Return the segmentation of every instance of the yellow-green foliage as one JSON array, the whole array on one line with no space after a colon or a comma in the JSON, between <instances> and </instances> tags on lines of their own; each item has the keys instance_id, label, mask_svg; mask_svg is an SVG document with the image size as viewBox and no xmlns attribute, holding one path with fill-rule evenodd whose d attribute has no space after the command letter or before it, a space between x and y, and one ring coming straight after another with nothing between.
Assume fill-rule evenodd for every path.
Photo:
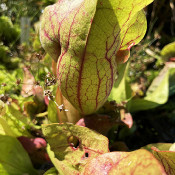
<instances>
[{"instance_id":1,"label":"yellow-green foliage","mask_svg":"<svg viewBox=\"0 0 175 175\"><path fill-rule=\"evenodd\" d=\"M0 47L0 52L1 64L3 62L7 62L8 56L9 52L10 54L10 49L6 46L2 45ZM1 27L0 29L1 31Z\"/></svg>"},{"instance_id":2,"label":"yellow-green foliage","mask_svg":"<svg viewBox=\"0 0 175 175\"><path fill-rule=\"evenodd\" d=\"M1 16L0 19L0 40L6 43L10 43L17 40L19 37L20 33L20 29L17 25L13 25L9 17L5 16Z\"/></svg>"},{"instance_id":3,"label":"yellow-green foliage","mask_svg":"<svg viewBox=\"0 0 175 175\"><path fill-rule=\"evenodd\" d=\"M0 47L0 54L1 66L3 65L8 69L15 69L18 65L20 61L20 58L18 57L11 57L10 54L11 51L10 51L9 47L2 45Z\"/></svg>"}]
</instances>

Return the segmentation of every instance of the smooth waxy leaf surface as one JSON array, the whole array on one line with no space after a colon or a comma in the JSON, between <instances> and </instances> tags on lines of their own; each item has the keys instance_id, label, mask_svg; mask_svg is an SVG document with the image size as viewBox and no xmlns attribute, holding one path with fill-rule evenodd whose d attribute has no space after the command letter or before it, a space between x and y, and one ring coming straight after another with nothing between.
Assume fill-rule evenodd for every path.
<instances>
[{"instance_id":1,"label":"smooth waxy leaf surface","mask_svg":"<svg viewBox=\"0 0 175 175\"><path fill-rule=\"evenodd\" d=\"M144 175L148 174L153 175L166 175L166 174L162 166L155 158L152 154L145 150L136 150L138 151L128 152L114 152L108 153L101 155L94 159L86 165L83 175L104 175L109 174L107 175L121 174L125 175L129 174L138 175Z\"/></svg>"},{"instance_id":2,"label":"smooth waxy leaf surface","mask_svg":"<svg viewBox=\"0 0 175 175\"><path fill-rule=\"evenodd\" d=\"M79 125L65 124L52 124L48 125L43 125L42 127L43 133L45 136L50 146L48 149L48 152L51 159L57 169L60 173L69 174L78 174L81 170L82 168L87 162L101 154L108 152L108 139L105 137L85 127L77 126Z\"/></svg>"},{"instance_id":3,"label":"smooth waxy leaf surface","mask_svg":"<svg viewBox=\"0 0 175 175\"><path fill-rule=\"evenodd\" d=\"M33 167L29 157L27 153L17 139L13 137L0 135L0 174L7 175L14 175L21 174L36 175L37 173L35 169Z\"/></svg>"},{"instance_id":4,"label":"smooth waxy leaf surface","mask_svg":"<svg viewBox=\"0 0 175 175\"><path fill-rule=\"evenodd\" d=\"M148 0L144 1L140 0L91 0L72 0L68 1L59 1L54 5L46 8L42 17L40 37L44 49L51 55L54 60L58 59L57 66L57 75L60 89L62 93L70 102L77 109L84 114L89 114L94 112L104 104L108 97L112 89L117 71L117 67L116 66L117 62L123 62L116 55L119 50L129 50L132 44L137 44L143 37L146 30L146 21L144 13L142 10L145 6L152 2L152 0ZM130 54L127 52L126 57ZM124 60L126 56L122 56Z\"/></svg>"}]
</instances>

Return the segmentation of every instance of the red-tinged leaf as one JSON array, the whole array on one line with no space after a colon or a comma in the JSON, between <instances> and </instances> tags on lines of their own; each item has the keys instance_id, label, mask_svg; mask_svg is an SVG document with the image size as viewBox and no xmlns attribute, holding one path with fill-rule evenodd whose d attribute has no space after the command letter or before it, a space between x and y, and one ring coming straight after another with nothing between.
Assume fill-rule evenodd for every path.
<instances>
[{"instance_id":1,"label":"red-tinged leaf","mask_svg":"<svg viewBox=\"0 0 175 175\"><path fill-rule=\"evenodd\" d=\"M43 88L40 86L34 86L33 89L33 94L37 100L39 102L43 103L44 101L44 95Z\"/></svg>"},{"instance_id":2,"label":"red-tinged leaf","mask_svg":"<svg viewBox=\"0 0 175 175\"><path fill-rule=\"evenodd\" d=\"M172 62L175 62L175 57L171 57L169 60Z\"/></svg>"},{"instance_id":3,"label":"red-tinged leaf","mask_svg":"<svg viewBox=\"0 0 175 175\"><path fill-rule=\"evenodd\" d=\"M33 95L33 88L35 83L35 79L34 77L29 70L25 67L23 70L24 70L24 76L22 88L21 95L25 97L27 97Z\"/></svg>"},{"instance_id":4,"label":"red-tinged leaf","mask_svg":"<svg viewBox=\"0 0 175 175\"><path fill-rule=\"evenodd\" d=\"M27 152L31 154L32 153L33 153L39 149L43 149L46 148L47 144L45 140L42 138L31 138L23 136L19 137L18 138L18 139L21 143Z\"/></svg>"},{"instance_id":5,"label":"red-tinged leaf","mask_svg":"<svg viewBox=\"0 0 175 175\"><path fill-rule=\"evenodd\" d=\"M42 130L50 146L50 149L48 148L49 155L53 163L59 172L63 174L79 174L79 171L81 171L85 164L89 161L101 154L108 152L108 139L105 137L85 127L83 127L76 125L70 124L66 123L68 124L58 124L42 125Z\"/></svg>"},{"instance_id":6,"label":"red-tinged leaf","mask_svg":"<svg viewBox=\"0 0 175 175\"><path fill-rule=\"evenodd\" d=\"M43 14L41 24L40 39L45 50L52 56L54 60L58 59L57 66L58 85L64 97L82 114L91 114L97 111L106 101L112 89L117 72L116 56L118 51L129 50L132 45L138 43L144 36L146 29L146 20L144 12L142 10L145 6L152 2L152 0L148 0L144 1L140 0L122 0L118 1L114 0L78 0L62 1L64 0L58 2L54 5L50 6L45 9ZM129 53L127 54L122 54L120 62L123 62L128 59Z\"/></svg>"},{"instance_id":7,"label":"red-tinged leaf","mask_svg":"<svg viewBox=\"0 0 175 175\"><path fill-rule=\"evenodd\" d=\"M48 106L49 105L49 101L48 96L45 96L44 99L46 105Z\"/></svg>"},{"instance_id":8,"label":"red-tinged leaf","mask_svg":"<svg viewBox=\"0 0 175 175\"><path fill-rule=\"evenodd\" d=\"M133 124L133 121L132 117L130 113L125 113L125 115L123 119L121 120L130 128L131 128Z\"/></svg>"},{"instance_id":9,"label":"red-tinged leaf","mask_svg":"<svg viewBox=\"0 0 175 175\"><path fill-rule=\"evenodd\" d=\"M21 136L22 137L18 137L18 139L24 148L28 153L31 159L31 160L35 165L38 164L46 163L46 162L50 161L50 160L47 153L46 152L46 148L47 144L45 140L42 138L32 138Z\"/></svg>"},{"instance_id":10,"label":"red-tinged leaf","mask_svg":"<svg viewBox=\"0 0 175 175\"><path fill-rule=\"evenodd\" d=\"M168 175L174 175L175 173L175 151L161 151L155 147L150 148L152 149L153 154L162 164L165 170Z\"/></svg>"},{"instance_id":11,"label":"red-tinged leaf","mask_svg":"<svg viewBox=\"0 0 175 175\"><path fill-rule=\"evenodd\" d=\"M124 63L129 59L130 55L130 50L126 49L127 50L119 50L116 55L116 62L119 63Z\"/></svg>"},{"instance_id":12,"label":"red-tinged leaf","mask_svg":"<svg viewBox=\"0 0 175 175\"><path fill-rule=\"evenodd\" d=\"M126 175L130 174L135 175L166 175L166 174L163 167L162 166L152 154L145 150L140 150L129 152L114 152L108 153L101 155L96 158L95 158L86 165L82 174L83 175L110 175L119 174Z\"/></svg>"}]
</instances>

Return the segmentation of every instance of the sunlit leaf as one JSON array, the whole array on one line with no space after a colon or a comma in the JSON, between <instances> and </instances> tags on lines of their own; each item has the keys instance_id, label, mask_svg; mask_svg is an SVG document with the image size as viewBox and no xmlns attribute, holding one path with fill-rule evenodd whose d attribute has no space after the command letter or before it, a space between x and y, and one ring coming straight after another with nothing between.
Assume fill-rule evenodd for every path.
<instances>
[{"instance_id":1,"label":"sunlit leaf","mask_svg":"<svg viewBox=\"0 0 175 175\"><path fill-rule=\"evenodd\" d=\"M128 105L128 110L132 112L142 110L146 110L154 108L167 102L169 96L175 93L175 63L167 63L165 66L156 78L155 78L150 86L147 91L146 95L143 99L135 98L131 99L127 105Z\"/></svg>"},{"instance_id":2,"label":"sunlit leaf","mask_svg":"<svg viewBox=\"0 0 175 175\"><path fill-rule=\"evenodd\" d=\"M153 153L153 154L161 163L165 169L166 173L169 175L173 175L175 172L175 152L173 148L174 144L170 143L153 143L155 144L150 144L143 147L141 148L146 149L152 153Z\"/></svg>"},{"instance_id":3,"label":"sunlit leaf","mask_svg":"<svg viewBox=\"0 0 175 175\"><path fill-rule=\"evenodd\" d=\"M58 175L58 173L55 167L53 167L51 168L44 173L44 175Z\"/></svg>"},{"instance_id":4,"label":"sunlit leaf","mask_svg":"<svg viewBox=\"0 0 175 175\"><path fill-rule=\"evenodd\" d=\"M108 139L105 137L85 127L83 127L76 125L70 124L66 123L68 124L57 124L43 125L42 128L43 133L50 146L49 148L48 146L48 152L51 159L53 163L57 169L61 174L78 174L86 163L88 161L101 154L108 152Z\"/></svg>"},{"instance_id":5,"label":"sunlit leaf","mask_svg":"<svg viewBox=\"0 0 175 175\"><path fill-rule=\"evenodd\" d=\"M175 142L174 145L173 143L169 149L169 151L174 151L175 153Z\"/></svg>"},{"instance_id":6,"label":"sunlit leaf","mask_svg":"<svg viewBox=\"0 0 175 175\"><path fill-rule=\"evenodd\" d=\"M0 174L7 175L15 175L19 174L20 175L25 174L32 175L36 175L38 174L36 170L33 167L29 157L27 153L17 139L13 137L0 135Z\"/></svg>"},{"instance_id":7,"label":"sunlit leaf","mask_svg":"<svg viewBox=\"0 0 175 175\"><path fill-rule=\"evenodd\" d=\"M4 118L0 116L0 133L1 135L5 135L14 136L15 137L16 136L11 129L7 122Z\"/></svg>"},{"instance_id":8,"label":"sunlit leaf","mask_svg":"<svg viewBox=\"0 0 175 175\"><path fill-rule=\"evenodd\" d=\"M48 110L48 118L50 122L54 123L58 123L59 121L57 111L57 107L55 103L53 103L55 102L51 100L49 101Z\"/></svg>"},{"instance_id":9,"label":"sunlit leaf","mask_svg":"<svg viewBox=\"0 0 175 175\"><path fill-rule=\"evenodd\" d=\"M32 125L31 121L25 116L22 114L14 103L11 103L13 104L7 106L7 111L5 115L1 117L4 118L0 121L3 123L0 123L5 130L6 135L7 134L7 130L4 128L9 127L11 128L9 129L11 134L9 135L17 136L15 137L20 136L25 135L23 136L28 136L30 137L31 135L28 131L27 129L31 127L29 126L33 126ZM31 123L31 125L29 124ZM12 130L12 134L11 132Z\"/></svg>"},{"instance_id":10,"label":"sunlit leaf","mask_svg":"<svg viewBox=\"0 0 175 175\"><path fill-rule=\"evenodd\" d=\"M164 61L168 61L171 57L175 57L175 42L173 42L169 44L164 47L161 51L161 55Z\"/></svg>"},{"instance_id":11,"label":"sunlit leaf","mask_svg":"<svg viewBox=\"0 0 175 175\"><path fill-rule=\"evenodd\" d=\"M149 144L143 147L142 148L147 150L151 152L152 152L152 149L150 148L155 147L162 151L168 151L172 145L171 143L152 143L154 144Z\"/></svg>"},{"instance_id":12,"label":"sunlit leaf","mask_svg":"<svg viewBox=\"0 0 175 175\"><path fill-rule=\"evenodd\" d=\"M99 174L100 175L105 175L107 174L112 175L116 174L120 174L147 175L147 174L154 175L166 175L166 174L162 166L156 159L152 154L145 150L140 150L129 152L113 152L104 154L99 156L88 163L85 167L83 175L95 175Z\"/></svg>"},{"instance_id":13,"label":"sunlit leaf","mask_svg":"<svg viewBox=\"0 0 175 175\"><path fill-rule=\"evenodd\" d=\"M118 77L116 82L115 82L111 92L108 98L108 100L112 101L114 100L118 103L122 103L120 102L129 100L130 97L131 99L131 90L130 86L127 82L127 72L129 64L129 62L128 62L124 64L119 64L118 67Z\"/></svg>"},{"instance_id":14,"label":"sunlit leaf","mask_svg":"<svg viewBox=\"0 0 175 175\"><path fill-rule=\"evenodd\" d=\"M164 167L167 174L170 175L174 175L175 173L175 151L161 151L155 147L152 147L152 151L154 156L161 162Z\"/></svg>"},{"instance_id":15,"label":"sunlit leaf","mask_svg":"<svg viewBox=\"0 0 175 175\"><path fill-rule=\"evenodd\" d=\"M82 114L90 114L96 112L106 101L114 84L117 72L117 62L123 62L127 60L129 56L129 51L122 55L123 61L117 58L121 54L117 53L120 49L120 53L130 49L131 46L138 43L143 37L146 31L147 24L143 8L153 1L151 0L144 1L138 0L123 0L119 1L113 0L72 0L70 1L59 1L55 4L46 8L43 14L41 24L40 39L45 50L51 55L54 60L58 59L57 66L57 74L59 87L64 97Z\"/></svg>"}]
</instances>

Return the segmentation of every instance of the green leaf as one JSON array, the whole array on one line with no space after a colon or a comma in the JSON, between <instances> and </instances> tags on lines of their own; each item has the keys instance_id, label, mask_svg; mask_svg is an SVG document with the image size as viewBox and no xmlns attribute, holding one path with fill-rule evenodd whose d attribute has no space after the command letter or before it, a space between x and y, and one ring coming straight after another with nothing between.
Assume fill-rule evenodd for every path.
<instances>
[{"instance_id":1,"label":"green leaf","mask_svg":"<svg viewBox=\"0 0 175 175\"><path fill-rule=\"evenodd\" d=\"M145 149L151 152L152 154L152 149L150 148L155 147L162 151L168 151L172 145L172 143L152 143L154 144L149 144L141 148L144 149Z\"/></svg>"},{"instance_id":2,"label":"green leaf","mask_svg":"<svg viewBox=\"0 0 175 175\"><path fill-rule=\"evenodd\" d=\"M6 112L6 107L4 102L0 100L0 116L3 116Z\"/></svg>"},{"instance_id":3,"label":"green leaf","mask_svg":"<svg viewBox=\"0 0 175 175\"><path fill-rule=\"evenodd\" d=\"M54 60L58 59L57 66L58 84L63 96L69 100L72 105L83 114L90 114L95 112L104 104L108 97L113 86L117 71L116 57L118 50L124 50L129 49L131 45L136 44L142 39L145 33L147 24L146 23L146 19L142 9L154 0L141 1L143 0L123 0L119 1L113 0L71 0L69 1L59 1L54 5L47 7L44 11L41 23L40 39L45 50L51 55Z\"/></svg>"},{"instance_id":4,"label":"green leaf","mask_svg":"<svg viewBox=\"0 0 175 175\"><path fill-rule=\"evenodd\" d=\"M48 149L49 156L51 159L56 168L60 174L79 174L79 173L87 162L101 154L108 152L108 139L105 137L85 127L80 126L67 123L68 124L58 124L42 125L42 130L44 135L50 146Z\"/></svg>"},{"instance_id":5,"label":"green leaf","mask_svg":"<svg viewBox=\"0 0 175 175\"><path fill-rule=\"evenodd\" d=\"M113 152L104 154L99 156L91 161L85 166L84 171L81 175L88 175L107 174L113 175L118 174L125 174L142 175L140 174L147 175L147 174L154 175L166 175L166 174L163 167L162 166L156 159L152 154L145 150L140 149L140 150L135 151L131 152Z\"/></svg>"},{"instance_id":6,"label":"green leaf","mask_svg":"<svg viewBox=\"0 0 175 175\"><path fill-rule=\"evenodd\" d=\"M31 121L19 111L20 110L15 107L17 107L16 105L12 103L12 104L7 106L7 111L5 115L1 117L0 124L4 131L4 134L6 134L17 137L22 136L26 136L30 137L31 135L28 131L29 128L33 125L32 123L30 124Z\"/></svg>"},{"instance_id":7,"label":"green leaf","mask_svg":"<svg viewBox=\"0 0 175 175\"><path fill-rule=\"evenodd\" d=\"M119 64L118 66L118 70L119 74L116 82L115 82L110 94L108 98L109 101L113 101L114 100L118 103L122 103L120 102L129 100L130 97L131 99L131 89L126 79L127 79L127 74L129 63L128 61L127 63L123 64Z\"/></svg>"},{"instance_id":8,"label":"green leaf","mask_svg":"<svg viewBox=\"0 0 175 175\"><path fill-rule=\"evenodd\" d=\"M153 154L162 164L165 169L166 173L169 175L174 175L175 171L175 152L173 146L174 148L174 144L170 143L153 143L155 144L150 144L143 147L141 148L146 149L152 153L153 153Z\"/></svg>"},{"instance_id":9,"label":"green leaf","mask_svg":"<svg viewBox=\"0 0 175 175\"><path fill-rule=\"evenodd\" d=\"M173 143L169 149L169 151L175 151L175 142L174 145Z\"/></svg>"},{"instance_id":10,"label":"green leaf","mask_svg":"<svg viewBox=\"0 0 175 175\"><path fill-rule=\"evenodd\" d=\"M10 18L6 16L1 16L0 19L0 27L1 25L0 34L0 40L5 40L6 42L7 43L11 43L9 42L15 41L19 38L20 32L20 31L19 27L13 25L13 24Z\"/></svg>"},{"instance_id":11,"label":"green leaf","mask_svg":"<svg viewBox=\"0 0 175 175\"><path fill-rule=\"evenodd\" d=\"M5 103L3 103L0 99L0 109L1 107L0 112L0 133L1 135L5 135L14 136L15 138L16 135L15 134L11 129L7 121L6 121L4 116L8 114L6 114L7 112L7 108L8 108Z\"/></svg>"},{"instance_id":12,"label":"green leaf","mask_svg":"<svg viewBox=\"0 0 175 175\"><path fill-rule=\"evenodd\" d=\"M53 100L51 100L49 101L48 110L48 118L51 123L58 123L59 122L57 112L57 107Z\"/></svg>"},{"instance_id":13,"label":"green leaf","mask_svg":"<svg viewBox=\"0 0 175 175\"><path fill-rule=\"evenodd\" d=\"M14 103L10 103L12 104L8 105L8 112L12 114L16 119L27 125L29 121L28 118L21 113L18 106Z\"/></svg>"},{"instance_id":14,"label":"green leaf","mask_svg":"<svg viewBox=\"0 0 175 175\"><path fill-rule=\"evenodd\" d=\"M168 64L173 66L174 67L170 68L169 73L169 96L171 96L175 94L175 63L170 63Z\"/></svg>"},{"instance_id":15,"label":"green leaf","mask_svg":"<svg viewBox=\"0 0 175 175\"><path fill-rule=\"evenodd\" d=\"M161 51L161 55L164 61L168 61L171 57L175 57L175 42L173 42L169 44L164 47Z\"/></svg>"},{"instance_id":16,"label":"green leaf","mask_svg":"<svg viewBox=\"0 0 175 175\"><path fill-rule=\"evenodd\" d=\"M0 135L0 174L7 175L15 175L19 174L20 175L25 174L32 175L36 175L37 173L35 169L33 167L29 157L27 153L17 139L13 137Z\"/></svg>"},{"instance_id":17,"label":"green leaf","mask_svg":"<svg viewBox=\"0 0 175 175\"><path fill-rule=\"evenodd\" d=\"M0 116L0 133L1 135L5 135L14 136L15 137L16 136L13 132L5 119Z\"/></svg>"},{"instance_id":18,"label":"green leaf","mask_svg":"<svg viewBox=\"0 0 175 175\"><path fill-rule=\"evenodd\" d=\"M175 63L167 63L160 73L159 74L153 81L147 91L146 95L143 99L135 98L131 99L128 103L127 106L130 112L133 112L141 110L146 110L154 108L167 102L169 96L175 93Z\"/></svg>"},{"instance_id":19,"label":"green leaf","mask_svg":"<svg viewBox=\"0 0 175 175\"><path fill-rule=\"evenodd\" d=\"M13 97L18 91L18 94L21 89L21 87L16 85L17 84L13 82L16 82L17 78L22 78L23 76L23 72L21 68L19 69L15 69L15 71L9 73L7 70L0 70L0 94L11 94ZM6 86L2 86L2 84L6 84Z\"/></svg>"},{"instance_id":20,"label":"green leaf","mask_svg":"<svg viewBox=\"0 0 175 175\"><path fill-rule=\"evenodd\" d=\"M51 168L44 173L44 175L58 175L58 173L55 167L53 167Z\"/></svg>"},{"instance_id":21,"label":"green leaf","mask_svg":"<svg viewBox=\"0 0 175 175\"><path fill-rule=\"evenodd\" d=\"M161 162L164 167L167 174L170 175L174 175L175 173L175 151L161 151L155 147L152 147L152 151L154 156Z\"/></svg>"},{"instance_id":22,"label":"green leaf","mask_svg":"<svg viewBox=\"0 0 175 175\"><path fill-rule=\"evenodd\" d=\"M159 88L161 84L164 80L164 79L168 79L165 81L168 81L167 84L163 84L165 87L165 85L169 86L169 87L168 91L170 88L170 91L172 87L175 86L175 83L172 81L175 80L175 63L167 63L160 73L159 74L153 81L151 85L148 89L147 91L147 95L148 97L151 93L152 96L152 93L156 91L158 93L157 94L159 93L156 90L157 89ZM161 93L161 95L165 96L164 95L164 94ZM160 94L161 91L159 91ZM160 101L162 100L160 99L159 99ZM171 82L171 86L170 84ZM172 91L171 92L172 94ZM175 94L175 91L174 92Z\"/></svg>"}]
</instances>

